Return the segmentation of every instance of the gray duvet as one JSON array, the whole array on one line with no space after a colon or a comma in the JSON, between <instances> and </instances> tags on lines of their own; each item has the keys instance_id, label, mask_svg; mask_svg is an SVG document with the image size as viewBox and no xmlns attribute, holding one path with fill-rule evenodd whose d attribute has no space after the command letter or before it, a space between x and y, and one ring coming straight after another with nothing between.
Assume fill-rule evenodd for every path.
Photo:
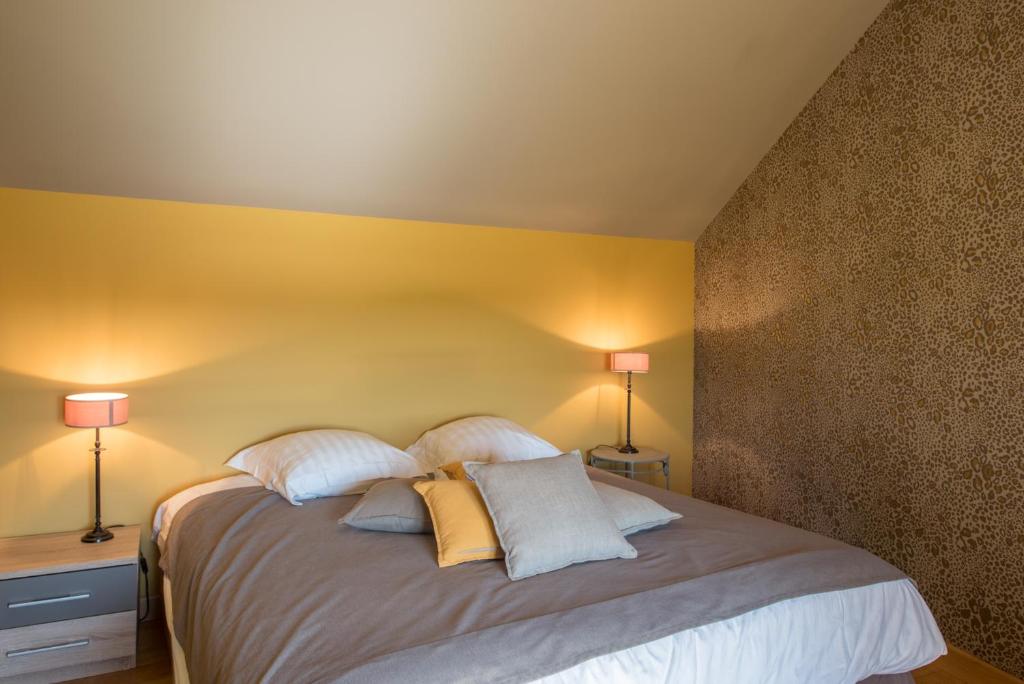
<instances>
[{"instance_id":1,"label":"gray duvet","mask_svg":"<svg viewBox=\"0 0 1024 684\"><path fill-rule=\"evenodd\" d=\"M905 578L899 570L865 551L808 532L588 469L592 478L644 494L685 516L661 528L630 536L639 558L586 563L516 582L509 581L502 561L482 561L439 570L433 536L363 531L335 523L359 499L355 495L306 502L299 508L263 488L234 489L200 497L183 508L174 521L161 563L171 580L175 633L185 652L192 684L222 682L525 682L569 668L592 657L631 647L693 627L725 619L788 598Z\"/></svg>"}]
</instances>

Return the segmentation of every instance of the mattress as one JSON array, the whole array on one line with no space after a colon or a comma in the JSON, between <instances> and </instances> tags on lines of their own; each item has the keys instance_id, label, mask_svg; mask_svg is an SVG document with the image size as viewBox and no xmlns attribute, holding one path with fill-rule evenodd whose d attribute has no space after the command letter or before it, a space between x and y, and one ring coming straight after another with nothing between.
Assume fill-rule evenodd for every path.
<instances>
[{"instance_id":1,"label":"mattress","mask_svg":"<svg viewBox=\"0 0 1024 684\"><path fill-rule=\"evenodd\" d=\"M908 672L945 653L945 645L928 609L911 581L905 578L784 599L726 619L678 631L634 646L604 653L534 680L547 683L627 681L645 682L858 682L872 675ZM184 491L161 506L154 522L154 535L163 548L177 515L198 497L259 484L247 476L235 476ZM177 684L188 682L184 653L174 629L170 628ZM175 598L169 582L165 579L164 592L170 625Z\"/></svg>"}]
</instances>

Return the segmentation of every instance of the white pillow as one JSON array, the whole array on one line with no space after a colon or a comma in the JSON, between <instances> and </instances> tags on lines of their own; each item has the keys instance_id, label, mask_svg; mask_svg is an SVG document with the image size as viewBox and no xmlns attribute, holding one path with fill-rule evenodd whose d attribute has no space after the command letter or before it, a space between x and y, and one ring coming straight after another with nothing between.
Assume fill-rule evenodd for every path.
<instances>
[{"instance_id":1,"label":"white pillow","mask_svg":"<svg viewBox=\"0 0 1024 684\"><path fill-rule=\"evenodd\" d=\"M526 460L556 456L563 452L548 442L508 419L488 416L476 416L453 421L425 433L406 450L429 469L455 461L500 462Z\"/></svg>"},{"instance_id":2,"label":"white pillow","mask_svg":"<svg viewBox=\"0 0 1024 684\"><path fill-rule=\"evenodd\" d=\"M268 489L274 490L294 505L301 505L300 500L364 492L375 480L383 478L401 478L421 475L425 472L416 460L408 454L366 433L345 430L321 429L288 434L241 450L230 459L225 465L250 474L258 480Z\"/></svg>"}]
</instances>

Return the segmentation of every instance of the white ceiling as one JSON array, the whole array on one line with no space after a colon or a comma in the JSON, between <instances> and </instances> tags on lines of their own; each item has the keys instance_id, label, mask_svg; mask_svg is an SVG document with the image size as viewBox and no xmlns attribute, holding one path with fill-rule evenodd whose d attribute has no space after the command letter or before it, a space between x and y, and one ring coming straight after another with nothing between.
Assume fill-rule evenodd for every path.
<instances>
[{"instance_id":1,"label":"white ceiling","mask_svg":"<svg viewBox=\"0 0 1024 684\"><path fill-rule=\"evenodd\" d=\"M5 0L0 7L0 185L103 194L325 211L335 213L694 240L879 13L886 0L88 0Z\"/></svg>"}]
</instances>

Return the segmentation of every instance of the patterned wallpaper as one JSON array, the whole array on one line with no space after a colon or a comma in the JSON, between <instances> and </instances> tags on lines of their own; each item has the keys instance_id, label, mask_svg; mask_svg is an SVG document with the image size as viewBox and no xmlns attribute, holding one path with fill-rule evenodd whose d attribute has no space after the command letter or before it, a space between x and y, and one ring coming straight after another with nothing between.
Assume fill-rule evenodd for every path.
<instances>
[{"instance_id":1,"label":"patterned wallpaper","mask_svg":"<svg viewBox=\"0 0 1024 684\"><path fill-rule=\"evenodd\" d=\"M866 548L899 566L918 582L949 641L1018 676L1024 675L1024 5L1020 0L893 1L744 183L697 243L694 494L702 498L814 530Z\"/></svg>"}]
</instances>

